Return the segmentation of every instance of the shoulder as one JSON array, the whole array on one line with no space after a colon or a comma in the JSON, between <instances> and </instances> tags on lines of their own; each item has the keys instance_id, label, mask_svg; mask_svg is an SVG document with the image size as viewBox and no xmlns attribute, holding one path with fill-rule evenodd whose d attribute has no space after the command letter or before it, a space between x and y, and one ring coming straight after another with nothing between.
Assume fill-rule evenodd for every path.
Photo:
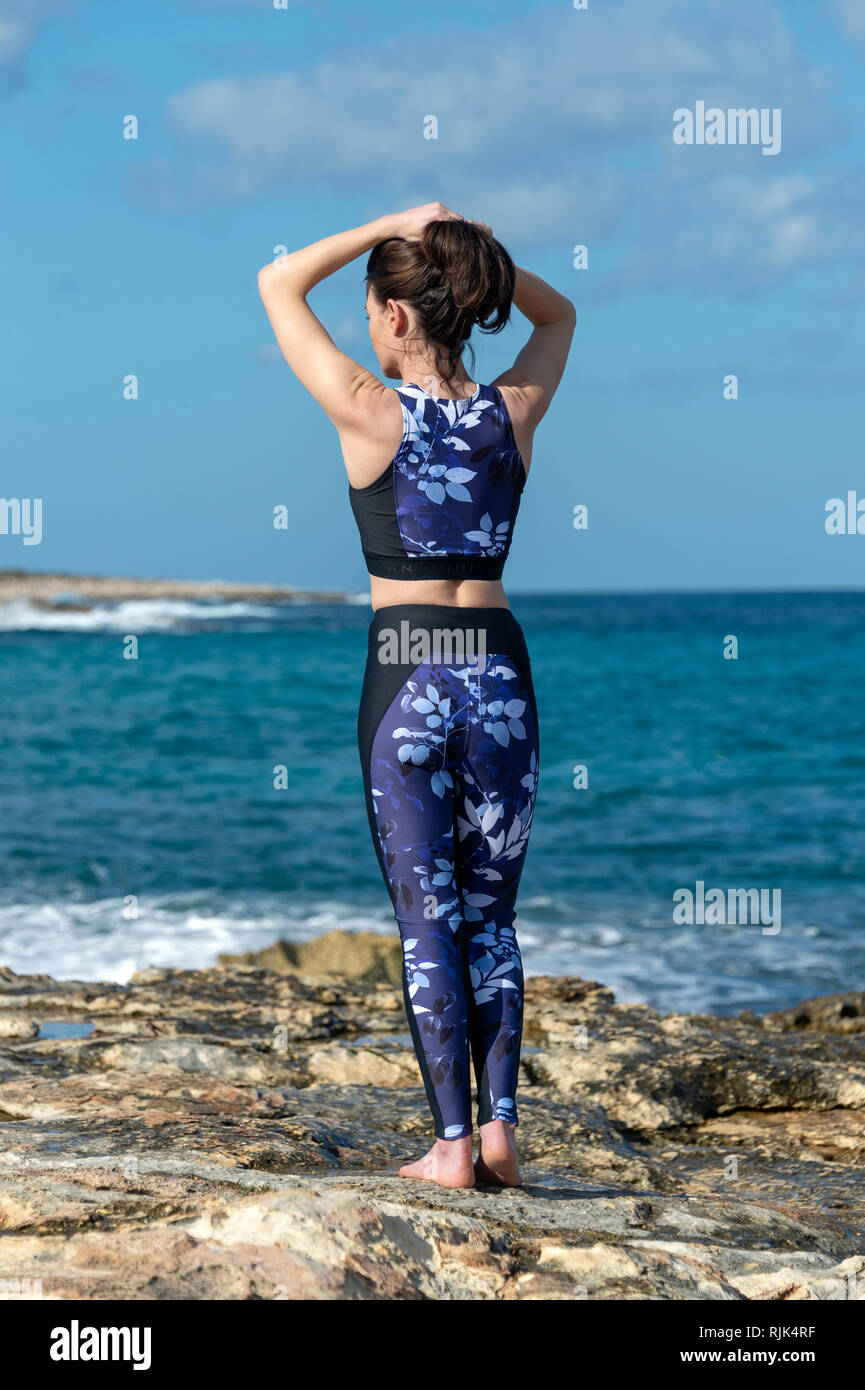
<instances>
[{"instance_id":1,"label":"shoulder","mask_svg":"<svg viewBox=\"0 0 865 1390\"><path fill-rule=\"evenodd\" d=\"M540 417L538 405L531 390L503 384L498 380L490 389L503 404L513 438L527 473L531 462L534 433Z\"/></svg>"},{"instance_id":2,"label":"shoulder","mask_svg":"<svg viewBox=\"0 0 865 1390\"><path fill-rule=\"evenodd\" d=\"M343 418L339 425L342 429L376 438L382 437L391 438L396 430L402 431L403 403L400 392L393 388L385 386L370 373L364 373L363 377L352 383L348 389Z\"/></svg>"},{"instance_id":3,"label":"shoulder","mask_svg":"<svg viewBox=\"0 0 865 1390\"><path fill-rule=\"evenodd\" d=\"M400 393L372 378L375 384L362 388L354 397L353 408L335 423L350 483L355 488L367 487L377 480L401 447L406 433L404 408Z\"/></svg>"},{"instance_id":4,"label":"shoulder","mask_svg":"<svg viewBox=\"0 0 865 1390\"><path fill-rule=\"evenodd\" d=\"M494 384L494 388L504 402L514 427L530 427L537 423L542 394L532 385L524 386L502 382L501 379Z\"/></svg>"}]
</instances>

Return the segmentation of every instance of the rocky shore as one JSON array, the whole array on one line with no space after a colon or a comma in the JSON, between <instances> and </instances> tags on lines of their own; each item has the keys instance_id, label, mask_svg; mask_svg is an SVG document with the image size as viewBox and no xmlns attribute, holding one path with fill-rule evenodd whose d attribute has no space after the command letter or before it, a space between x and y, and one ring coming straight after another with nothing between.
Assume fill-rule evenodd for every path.
<instances>
[{"instance_id":1,"label":"rocky shore","mask_svg":"<svg viewBox=\"0 0 865 1390\"><path fill-rule=\"evenodd\" d=\"M122 578L19 570L0 570L0 604L26 599L36 607L52 606L61 600L68 606L76 601L84 608L95 602L115 602L152 599L229 601L261 604L294 602L315 603L337 603L349 601L355 596L344 591L324 591L301 589L288 586L256 585L218 581L196 581Z\"/></svg>"},{"instance_id":2,"label":"rocky shore","mask_svg":"<svg viewBox=\"0 0 865 1390\"><path fill-rule=\"evenodd\" d=\"M519 1093L525 1187L451 1192L397 1177L398 1162L423 1151L429 1120L404 1022L396 941L336 933L302 947L280 945L200 971L145 969L122 987L0 972L0 1286L55 1299L865 1299L865 992L819 999L762 1018L661 1015L646 1006L617 1004L605 986L573 978L534 978L527 983L525 1049Z\"/></svg>"}]
</instances>

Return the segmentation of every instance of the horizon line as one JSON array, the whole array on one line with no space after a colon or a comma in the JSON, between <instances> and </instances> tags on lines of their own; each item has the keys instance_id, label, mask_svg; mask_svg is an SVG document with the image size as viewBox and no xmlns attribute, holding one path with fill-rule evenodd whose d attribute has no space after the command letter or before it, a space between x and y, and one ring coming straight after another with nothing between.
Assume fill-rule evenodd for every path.
<instances>
[{"instance_id":1,"label":"horizon line","mask_svg":"<svg viewBox=\"0 0 865 1390\"><path fill-rule=\"evenodd\" d=\"M123 584L208 585L241 589L267 589L288 594L308 593L358 596L366 591L362 588L335 588L327 591L319 585L300 585L262 580L229 580L214 578L187 578L94 573L82 571L24 569L18 567L2 567L0 571L0 581L17 579L86 581L109 585L112 581ZM865 593L865 586L809 586L800 588L783 586L750 586L717 588L705 587L669 587L647 588L511 589L513 597L648 597L653 596L772 595L796 596Z\"/></svg>"}]
</instances>

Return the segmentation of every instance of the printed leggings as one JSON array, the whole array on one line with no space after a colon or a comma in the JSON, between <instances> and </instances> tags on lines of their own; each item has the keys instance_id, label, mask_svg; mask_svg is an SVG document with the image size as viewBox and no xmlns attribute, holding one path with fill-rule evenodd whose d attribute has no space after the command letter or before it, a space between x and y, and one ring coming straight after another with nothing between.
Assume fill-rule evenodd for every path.
<instances>
[{"instance_id":1,"label":"printed leggings","mask_svg":"<svg viewBox=\"0 0 865 1390\"><path fill-rule=\"evenodd\" d=\"M400 930L404 961L403 983L407 1017L438 1138L454 1139L472 1133L470 1073L473 1065L478 1093L478 1124L497 1119L517 1123L516 1093L522 1025L523 970L513 925L516 899L534 808L538 767L537 715L527 650L521 629L508 609L471 609L434 605L398 605L380 609L373 617L358 725L360 755L373 840Z\"/></svg>"}]
</instances>

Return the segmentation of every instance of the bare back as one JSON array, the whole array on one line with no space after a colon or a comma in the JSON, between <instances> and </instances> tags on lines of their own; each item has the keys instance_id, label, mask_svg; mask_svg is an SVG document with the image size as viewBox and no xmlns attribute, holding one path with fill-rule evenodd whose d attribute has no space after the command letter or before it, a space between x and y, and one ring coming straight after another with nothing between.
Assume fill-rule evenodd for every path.
<instances>
[{"instance_id":1,"label":"bare back","mask_svg":"<svg viewBox=\"0 0 865 1390\"><path fill-rule=\"evenodd\" d=\"M397 392L391 388L382 388L382 397L377 400L366 430L339 430L339 437L347 474L352 488L367 489L386 472L396 454L403 437L403 413ZM508 600L501 580L465 579L424 579L400 580L370 575L371 603L374 611L387 606L410 603L462 607L508 608ZM525 473L529 472L535 426L524 396L512 387L500 383L499 389L506 405Z\"/></svg>"}]
</instances>

